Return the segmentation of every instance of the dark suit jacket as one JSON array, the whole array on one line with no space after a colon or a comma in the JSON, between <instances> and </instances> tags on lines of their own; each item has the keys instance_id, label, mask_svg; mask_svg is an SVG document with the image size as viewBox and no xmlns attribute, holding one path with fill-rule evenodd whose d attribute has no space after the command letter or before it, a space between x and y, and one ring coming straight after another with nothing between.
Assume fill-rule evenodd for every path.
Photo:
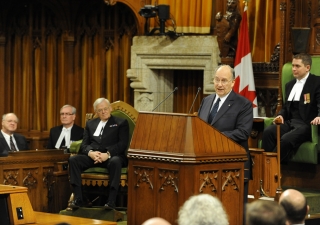
<instances>
[{"instance_id":1,"label":"dark suit jacket","mask_svg":"<svg viewBox=\"0 0 320 225\"><path fill-rule=\"evenodd\" d=\"M300 97L299 106L299 110L301 117L306 124L310 125L310 123L315 117L320 116L320 77L312 74L309 74L309 75L304 86ZM285 99L286 101L284 106L281 111L280 109L279 115L282 115L285 121L291 119L290 116L290 105L291 101L287 101L288 98L293 87L296 82L296 78L286 84L285 89ZM310 103L305 104L304 101L304 94L310 94Z\"/></svg>"},{"instance_id":2,"label":"dark suit jacket","mask_svg":"<svg viewBox=\"0 0 320 225\"><path fill-rule=\"evenodd\" d=\"M57 140L58 140L62 130L63 126L64 125L59 125L61 126L57 126L50 129L50 133L49 140L47 145L47 149L55 149L55 147ZM82 127L78 126L75 124L73 124L73 126L71 130L71 136L70 140L75 141L81 140L83 137L84 130Z\"/></svg>"},{"instance_id":3,"label":"dark suit jacket","mask_svg":"<svg viewBox=\"0 0 320 225\"><path fill-rule=\"evenodd\" d=\"M19 150L19 151L24 150L29 150L28 144L26 138L22 135L14 133L13 135L16 142L17 146ZM4 156L8 156L8 152L11 150L9 145L7 143L1 131L0 132L0 157Z\"/></svg>"},{"instance_id":4,"label":"dark suit jacket","mask_svg":"<svg viewBox=\"0 0 320 225\"><path fill-rule=\"evenodd\" d=\"M211 125L230 138L245 148L247 152L248 160L245 164L245 178L251 178L251 163L248 145L248 139L252 128L253 120L253 111L252 104L249 100L233 91L231 92L223 104L220 108L212 122ZM208 121L209 114L216 95L212 94L203 99L200 106L198 113L199 117L206 122Z\"/></svg>"},{"instance_id":5,"label":"dark suit jacket","mask_svg":"<svg viewBox=\"0 0 320 225\"><path fill-rule=\"evenodd\" d=\"M104 153L108 151L110 152L111 156L118 156L123 159L123 162L126 162L126 156L125 154L128 147L129 137L129 125L127 120L115 116L111 116L107 122L103 130L102 137L93 136L94 133L97 127L100 122L100 118L96 118L88 121L85 128L84 132L83 141L81 147L81 153L87 155L90 150L97 150Z\"/></svg>"}]
</instances>

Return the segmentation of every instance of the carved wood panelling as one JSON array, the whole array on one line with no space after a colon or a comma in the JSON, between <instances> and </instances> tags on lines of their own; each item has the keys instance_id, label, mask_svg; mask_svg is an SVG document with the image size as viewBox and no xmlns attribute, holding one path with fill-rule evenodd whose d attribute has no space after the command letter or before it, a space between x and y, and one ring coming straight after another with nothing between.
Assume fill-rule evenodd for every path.
<instances>
[{"instance_id":1,"label":"carved wood panelling","mask_svg":"<svg viewBox=\"0 0 320 225\"><path fill-rule=\"evenodd\" d=\"M32 189L37 188L38 180L36 179L37 175L35 174L38 174L38 170L36 169L28 169L23 171L23 186L28 187L28 189Z\"/></svg>"},{"instance_id":2,"label":"carved wood panelling","mask_svg":"<svg viewBox=\"0 0 320 225\"><path fill-rule=\"evenodd\" d=\"M223 170L222 179L222 184L221 188L223 192L224 191L227 189L239 190L239 183L244 181L241 180L240 182L240 170Z\"/></svg>"},{"instance_id":3,"label":"carved wood panelling","mask_svg":"<svg viewBox=\"0 0 320 225\"><path fill-rule=\"evenodd\" d=\"M4 170L3 173L3 180L4 178L3 184L8 185L14 185L21 186L21 184L20 184L18 179L19 173L19 169L11 169L7 170Z\"/></svg>"},{"instance_id":4,"label":"carved wood panelling","mask_svg":"<svg viewBox=\"0 0 320 225\"><path fill-rule=\"evenodd\" d=\"M159 169L160 190L160 191L164 191L170 187L173 188L174 192L179 192L178 187L178 178L179 174L178 170L171 170L163 169Z\"/></svg>"},{"instance_id":5,"label":"carved wood panelling","mask_svg":"<svg viewBox=\"0 0 320 225\"><path fill-rule=\"evenodd\" d=\"M213 195L217 194L218 184L218 170L214 170L210 171L200 171L200 176L199 183L200 187L199 188L199 193L206 193L210 192L211 195Z\"/></svg>"},{"instance_id":6,"label":"carved wood panelling","mask_svg":"<svg viewBox=\"0 0 320 225\"><path fill-rule=\"evenodd\" d=\"M149 186L149 188L153 190L154 186L153 177L153 168L141 167L136 167L134 168L135 180L135 187L139 188L141 184L143 184Z\"/></svg>"}]
</instances>

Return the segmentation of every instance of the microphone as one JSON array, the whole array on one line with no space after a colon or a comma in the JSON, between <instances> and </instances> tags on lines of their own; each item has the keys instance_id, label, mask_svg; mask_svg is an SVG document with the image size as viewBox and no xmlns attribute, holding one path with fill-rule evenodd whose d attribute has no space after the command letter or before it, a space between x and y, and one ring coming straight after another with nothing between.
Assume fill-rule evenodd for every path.
<instances>
[{"instance_id":1,"label":"microphone","mask_svg":"<svg viewBox=\"0 0 320 225\"><path fill-rule=\"evenodd\" d=\"M178 87L175 87L173 91L163 100L152 110L152 112L156 109L169 97L177 90L178 90Z\"/></svg>"},{"instance_id":2,"label":"microphone","mask_svg":"<svg viewBox=\"0 0 320 225\"><path fill-rule=\"evenodd\" d=\"M192 104L190 109L188 113L190 114L191 110L193 107L196 99L201 89L201 87L198 87L198 90Z\"/></svg>"}]
</instances>

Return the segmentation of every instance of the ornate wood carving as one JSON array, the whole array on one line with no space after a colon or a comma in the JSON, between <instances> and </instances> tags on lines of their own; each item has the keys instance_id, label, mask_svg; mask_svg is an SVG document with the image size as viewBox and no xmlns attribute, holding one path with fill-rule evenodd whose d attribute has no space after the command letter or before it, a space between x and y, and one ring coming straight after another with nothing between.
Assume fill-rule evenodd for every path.
<instances>
[{"instance_id":1,"label":"ornate wood carving","mask_svg":"<svg viewBox=\"0 0 320 225\"><path fill-rule=\"evenodd\" d=\"M277 106L277 102L278 90L276 89L258 89L257 94L258 98L259 112L259 116L273 116L276 114Z\"/></svg>"},{"instance_id":2,"label":"ornate wood carving","mask_svg":"<svg viewBox=\"0 0 320 225\"><path fill-rule=\"evenodd\" d=\"M307 6L308 10L307 15L308 20L307 18L307 27L311 27L312 25L311 26L312 22L311 24L312 18L312 0L308 0L307 4L308 8Z\"/></svg>"},{"instance_id":3,"label":"ornate wood carving","mask_svg":"<svg viewBox=\"0 0 320 225\"><path fill-rule=\"evenodd\" d=\"M28 189L35 189L37 186L38 182L36 178L38 173L38 168L29 169L29 168L25 170L23 170L23 186L28 187Z\"/></svg>"},{"instance_id":4,"label":"ornate wood carving","mask_svg":"<svg viewBox=\"0 0 320 225\"><path fill-rule=\"evenodd\" d=\"M209 190L210 188L210 192L212 192L216 193L217 191L218 183L217 185L218 174L218 170L215 170L211 171L200 171L200 185L199 192L201 193L205 192L204 190L208 188Z\"/></svg>"},{"instance_id":5,"label":"ornate wood carving","mask_svg":"<svg viewBox=\"0 0 320 225\"><path fill-rule=\"evenodd\" d=\"M117 0L104 0L105 4L110 5L115 5L117 2Z\"/></svg>"},{"instance_id":6,"label":"ornate wood carving","mask_svg":"<svg viewBox=\"0 0 320 225\"><path fill-rule=\"evenodd\" d=\"M222 191L225 191L227 186L232 187L233 187L234 190L239 190L240 175L240 171L238 170L225 170L223 171L222 180L224 181L222 185Z\"/></svg>"},{"instance_id":7,"label":"ornate wood carving","mask_svg":"<svg viewBox=\"0 0 320 225\"><path fill-rule=\"evenodd\" d=\"M141 182L142 183L145 183L150 186L148 187L153 190L153 185L152 181L153 173L152 175L153 169L153 168L140 167L136 167L135 169L134 167L134 173L136 176L136 182L135 187L140 187Z\"/></svg>"},{"instance_id":8,"label":"ornate wood carving","mask_svg":"<svg viewBox=\"0 0 320 225\"><path fill-rule=\"evenodd\" d=\"M19 169L12 169L8 170L4 170L3 172L3 176L4 180L3 184L8 185L14 185L19 186L18 178L19 174Z\"/></svg>"},{"instance_id":9,"label":"ornate wood carving","mask_svg":"<svg viewBox=\"0 0 320 225\"><path fill-rule=\"evenodd\" d=\"M160 184L160 191L164 191L166 189L164 188L170 186L174 187L174 191L178 193L178 184L177 186L178 180L178 170L171 170L159 169L159 174Z\"/></svg>"}]
</instances>

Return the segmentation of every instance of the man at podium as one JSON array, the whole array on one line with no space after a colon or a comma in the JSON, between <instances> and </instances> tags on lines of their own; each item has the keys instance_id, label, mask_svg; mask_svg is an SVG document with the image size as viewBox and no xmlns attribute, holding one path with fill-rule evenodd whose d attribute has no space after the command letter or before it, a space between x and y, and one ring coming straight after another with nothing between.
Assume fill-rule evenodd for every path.
<instances>
[{"instance_id":1,"label":"man at podium","mask_svg":"<svg viewBox=\"0 0 320 225\"><path fill-rule=\"evenodd\" d=\"M253 112L252 103L246 98L232 91L235 81L234 69L227 65L222 65L217 68L213 81L216 93L208 96L202 100L200 107L198 111L198 116L205 121L228 137L235 141L246 149L248 159L245 163L244 170L244 205L247 201L248 189L248 182L251 177L251 163L248 145L248 139L252 128L253 120Z\"/></svg>"}]
</instances>

